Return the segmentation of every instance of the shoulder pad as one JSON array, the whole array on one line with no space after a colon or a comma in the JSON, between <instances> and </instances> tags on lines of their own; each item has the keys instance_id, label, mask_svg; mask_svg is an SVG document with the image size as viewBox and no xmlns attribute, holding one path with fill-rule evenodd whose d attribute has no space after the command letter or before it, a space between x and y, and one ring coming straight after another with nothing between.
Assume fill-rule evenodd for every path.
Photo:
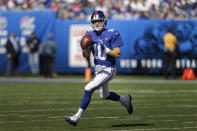
<instances>
[{"instance_id":1,"label":"shoulder pad","mask_svg":"<svg viewBox=\"0 0 197 131\"><path fill-rule=\"evenodd\" d=\"M118 30L112 29L108 29L107 31L109 32L111 36L116 36L120 34Z\"/></svg>"}]
</instances>

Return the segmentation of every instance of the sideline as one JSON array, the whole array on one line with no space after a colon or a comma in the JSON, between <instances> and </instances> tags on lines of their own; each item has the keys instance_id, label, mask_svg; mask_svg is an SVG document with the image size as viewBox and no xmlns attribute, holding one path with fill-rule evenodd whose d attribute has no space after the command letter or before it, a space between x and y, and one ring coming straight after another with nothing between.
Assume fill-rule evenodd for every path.
<instances>
[{"instance_id":1,"label":"sideline","mask_svg":"<svg viewBox=\"0 0 197 131\"><path fill-rule=\"evenodd\" d=\"M31 78L27 77L29 78L0 78L0 83L85 83L84 79L80 78ZM180 84L197 84L197 80L164 80L158 79L160 80L154 79L156 80L150 79L131 79L115 78L109 83L133 83L140 84L144 83L149 84L175 84L179 83Z\"/></svg>"}]
</instances>

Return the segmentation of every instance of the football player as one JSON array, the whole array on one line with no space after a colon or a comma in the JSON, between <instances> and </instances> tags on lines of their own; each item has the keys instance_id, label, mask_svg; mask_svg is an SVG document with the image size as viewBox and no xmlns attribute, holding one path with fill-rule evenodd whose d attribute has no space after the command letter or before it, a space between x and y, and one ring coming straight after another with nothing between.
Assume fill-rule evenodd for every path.
<instances>
[{"instance_id":1,"label":"football player","mask_svg":"<svg viewBox=\"0 0 197 131\"><path fill-rule=\"evenodd\" d=\"M117 30L111 29L106 29L107 19L103 12L101 11L94 11L91 16L91 22L93 30L85 32L87 33L85 34L90 34L92 38L92 44L88 47L84 49L82 49L83 56L85 57L89 56L91 52L93 53L95 66L95 76L93 80L88 83L85 87L84 95L81 102L80 107L78 111L75 115L65 117L65 120L69 123L74 126L76 126L79 121L82 114L89 104L91 99L92 93L97 89L99 89L100 96L102 99L116 101L120 102L126 109L130 115L131 114L133 113L133 107L131 102L132 98L130 95L125 96L121 96L114 92L110 91L109 92L108 85L109 81L111 81L114 77L116 73L116 69L115 66L116 62L116 58L120 58L120 48L123 44L122 40L121 39L120 34Z\"/></svg>"}]
</instances>

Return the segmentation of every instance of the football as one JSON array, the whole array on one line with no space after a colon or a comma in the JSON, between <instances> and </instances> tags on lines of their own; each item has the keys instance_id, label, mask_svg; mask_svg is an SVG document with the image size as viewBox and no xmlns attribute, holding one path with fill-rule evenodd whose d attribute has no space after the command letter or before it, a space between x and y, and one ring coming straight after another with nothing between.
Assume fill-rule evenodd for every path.
<instances>
[{"instance_id":1,"label":"football","mask_svg":"<svg viewBox=\"0 0 197 131\"><path fill-rule=\"evenodd\" d=\"M82 49L84 49L91 45L92 43L92 38L90 34L87 34L83 36L80 43Z\"/></svg>"}]
</instances>

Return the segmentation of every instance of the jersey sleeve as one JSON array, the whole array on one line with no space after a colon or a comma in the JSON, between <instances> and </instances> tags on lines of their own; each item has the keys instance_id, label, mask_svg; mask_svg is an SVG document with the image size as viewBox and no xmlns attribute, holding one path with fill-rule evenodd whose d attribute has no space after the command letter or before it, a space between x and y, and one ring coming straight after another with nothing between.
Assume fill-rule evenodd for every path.
<instances>
[{"instance_id":1,"label":"jersey sleeve","mask_svg":"<svg viewBox=\"0 0 197 131\"><path fill-rule=\"evenodd\" d=\"M111 47L114 48L122 46L123 44L120 34L117 30L114 30L113 34L112 35L111 43Z\"/></svg>"}]
</instances>

